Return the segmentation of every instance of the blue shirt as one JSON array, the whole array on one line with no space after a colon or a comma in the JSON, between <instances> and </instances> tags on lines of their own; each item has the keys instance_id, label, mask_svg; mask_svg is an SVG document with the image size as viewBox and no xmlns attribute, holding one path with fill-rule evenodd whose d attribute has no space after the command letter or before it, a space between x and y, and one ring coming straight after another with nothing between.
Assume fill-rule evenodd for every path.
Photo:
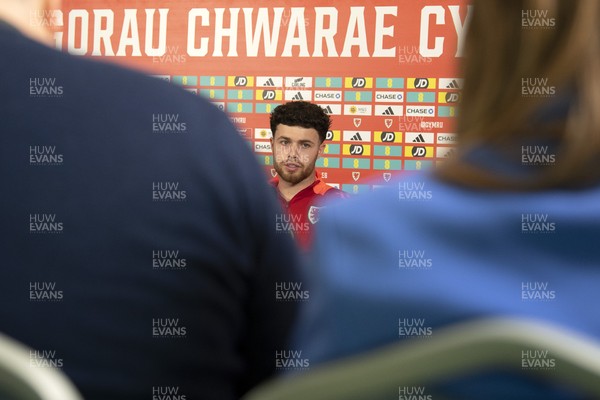
<instances>
[{"instance_id":1,"label":"blue shirt","mask_svg":"<svg viewBox=\"0 0 600 400\"><path fill-rule=\"evenodd\" d=\"M336 204L323 213L316 233L313 260L307 267L312 298L303 312L296 337L297 347L303 349L311 360L311 365L362 352L396 341L416 337L425 338L441 326L480 317L503 316L525 316L551 321L600 339L600 314L591 309L600 302L600 245L600 187L578 191L552 191L525 193L496 193L460 188L437 181L428 173L420 173L400 179L386 188ZM520 390L514 383L501 385L485 398L513 398L518 393L542 393L541 398L550 398L539 387L523 382ZM452 389L463 398L478 398L479 393L464 383Z\"/></svg>"}]
</instances>

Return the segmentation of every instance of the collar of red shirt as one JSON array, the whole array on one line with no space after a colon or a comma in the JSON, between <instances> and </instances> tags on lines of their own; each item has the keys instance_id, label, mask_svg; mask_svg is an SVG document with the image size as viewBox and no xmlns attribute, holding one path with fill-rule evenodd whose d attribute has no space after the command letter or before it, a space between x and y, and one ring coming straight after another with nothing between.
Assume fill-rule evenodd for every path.
<instances>
[{"instance_id":1,"label":"collar of red shirt","mask_svg":"<svg viewBox=\"0 0 600 400\"><path fill-rule=\"evenodd\" d=\"M333 188L328 185L323 181L318 178L318 174L315 171L315 180L312 184L298 192L290 201L290 202L295 199L310 195L323 195L329 190ZM279 176L275 176L270 182L277 190L278 195L281 196L281 195L277 188L279 181Z\"/></svg>"}]
</instances>

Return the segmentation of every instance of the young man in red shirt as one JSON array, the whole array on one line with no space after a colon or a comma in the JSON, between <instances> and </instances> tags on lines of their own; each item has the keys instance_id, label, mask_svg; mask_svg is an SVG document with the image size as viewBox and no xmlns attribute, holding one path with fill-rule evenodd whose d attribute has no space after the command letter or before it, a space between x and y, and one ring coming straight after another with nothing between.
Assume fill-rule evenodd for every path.
<instances>
[{"instance_id":1,"label":"young man in red shirt","mask_svg":"<svg viewBox=\"0 0 600 400\"><path fill-rule=\"evenodd\" d=\"M276 222L276 230L291 233L301 249L308 250L311 243L311 232L313 225L318 222L319 204L324 197L348 198L346 193L330 186L318 178L315 168L316 161L324 150L326 134L330 127L331 121L329 117L320 106L306 101L292 101L275 108L270 116L270 127L273 135L271 139L274 165L277 175L271 182L276 189L279 198L286 214L280 216Z\"/></svg>"}]
</instances>

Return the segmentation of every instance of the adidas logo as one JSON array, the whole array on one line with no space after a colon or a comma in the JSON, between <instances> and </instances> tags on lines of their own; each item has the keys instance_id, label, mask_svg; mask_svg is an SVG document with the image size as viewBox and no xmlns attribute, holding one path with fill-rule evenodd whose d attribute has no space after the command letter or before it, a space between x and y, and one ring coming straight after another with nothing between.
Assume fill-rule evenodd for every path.
<instances>
[{"instance_id":1,"label":"adidas logo","mask_svg":"<svg viewBox=\"0 0 600 400\"><path fill-rule=\"evenodd\" d=\"M456 80L452 80L446 87L446 88L451 89L459 89L459 85L457 81Z\"/></svg>"},{"instance_id":2,"label":"adidas logo","mask_svg":"<svg viewBox=\"0 0 600 400\"><path fill-rule=\"evenodd\" d=\"M420 134L411 142L416 143L424 143L425 141L422 135L423 134Z\"/></svg>"},{"instance_id":3,"label":"adidas logo","mask_svg":"<svg viewBox=\"0 0 600 400\"><path fill-rule=\"evenodd\" d=\"M452 149L446 153L444 157L447 158L453 157L455 153L455 151L456 150Z\"/></svg>"},{"instance_id":4,"label":"adidas logo","mask_svg":"<svg viewBox=\"0 0 600 400\"><path fill-rule=\"evenodd\" d=\"M322 108L326 114L332 114L333 112L333 111L330 106L325 106L327 107L322 107Z\"/></svg>"},{"instance_id":5,"label":"adidas logo","mask_svg":"<svg viewBox=\"0 0 600 400\"><path fill-rule=\"evenodd\" d=\"M361 141L363 140L359 133L358 132L353 136L352 136L350 140L353 141Z\"/></svg>"},{"instance_id":6,"label":"adidas logo","mask_svg":"<svg viewBox=\"0 0 600 400\"><path fill-rule=\"evenodd\" d=\"M273 82L272 78L269 78L264 84L264 86L275 86L274 82Z\"/></svg>"},{"instance_id":7,"label":"adidas logo","mask_svg":"<svg viewBox=\"0 0 600 400\"><path fill-rule=\"evenodd\" d=\"M387 108L387 109L383 111L382 115L395 115L392 108L390 107Z\"/></svg>"},{"instance_id":8,"label":"adidas logo","mask_svg":"<svg viewBox=\"0 0 600 400\"><path fill-rule=\"evenodd\" d=\"M304 100L304 99L300 92L297 93L297 94L292 97L292 100Z\"/></svg>"}]
</instances>

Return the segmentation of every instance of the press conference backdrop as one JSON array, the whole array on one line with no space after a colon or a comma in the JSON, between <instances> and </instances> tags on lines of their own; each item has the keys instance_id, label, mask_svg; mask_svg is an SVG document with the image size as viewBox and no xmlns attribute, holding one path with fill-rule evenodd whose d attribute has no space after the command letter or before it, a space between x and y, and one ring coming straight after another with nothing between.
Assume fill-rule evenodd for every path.
<instances>
[{"instance_id":1,"label":"press conference backdrop","mask_svg":"<svg viewBox=\"0 0 600 400\"><path fill-rule=\"evenodd\" d=\"M206 97L228 113L269 174L273 174L268 115L279 103L295 100L307 100L320 104L333 119L324 155L317 164L322 178L350 193L363 192L403 171L434 168L451 154L455 140L453 118L463 84L456 69L463 51L464 37L472 9L466 2L457 0L390 0L339 2L316 0L292 0L261 2L246 0L155 0L133 1L99 0L65 0L63 9L46 15L31 14L33 24L51 20L57 26L56 47L75 55L107 60L132 67ZM185 122L176 114L155 114L148 125L156 135L188 134Z\"/></svg>"}]
</instances>

